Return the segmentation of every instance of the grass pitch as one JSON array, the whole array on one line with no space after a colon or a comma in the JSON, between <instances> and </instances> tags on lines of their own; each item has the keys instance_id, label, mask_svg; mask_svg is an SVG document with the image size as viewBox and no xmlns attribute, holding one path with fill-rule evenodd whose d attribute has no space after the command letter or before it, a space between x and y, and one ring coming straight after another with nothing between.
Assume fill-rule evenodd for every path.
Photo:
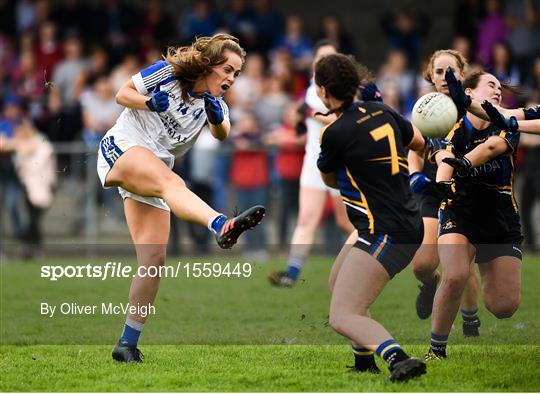
<instances>
[{"instance_id":1,"label":"grass pitch","mask_svg":"<svg viewBox=\"0 0 540 394\"><path fill-rule=\"evenodd\" d=\"M461 332L461 318L457 319L450 339L448 360L428 363L428 374L405 384L392 384L387 381L387 372L381 360L377 360L383 371L382 375L350 374L345 367L353 363L347 340L330 331L326 323L329 299L325 285L332 258L313 257L309 260L301 283L295 289L277 289L269 287L265 277L268 270L282 268L283 261L277 259L267 264L254 266L253 275L248 279L223 278L205 279L185 278L163 279L156 303L157 314L149 319L142 335L140 347L146 356L145 363L138 365L121 365L111 361L110 352L122 328L124 316L57 316L49 318L39 314L40 302L91 304L126 301L130 279L65 279L53 282L39 277L40 265L12 262L1 265L0 391L540 391L540 303L540 257L526 257L523 267L522 304L519 311L510 320L497 320L481 307L481 338L463 339ZM414 304L417 288L411 270L407 269L391 282L373 308L373 316L384 324L409 353L421 358L428 346L429 322L416 319ZM104 264L96 260L62 260L50 259L41 264Z\"/></svg>"}]
</instances>

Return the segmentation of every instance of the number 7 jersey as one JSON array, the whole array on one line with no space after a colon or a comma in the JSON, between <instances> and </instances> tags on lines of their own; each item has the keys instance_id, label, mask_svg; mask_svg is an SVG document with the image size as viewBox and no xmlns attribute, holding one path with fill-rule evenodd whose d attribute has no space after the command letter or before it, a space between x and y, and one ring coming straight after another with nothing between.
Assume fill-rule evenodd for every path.
<instances>
[{"instance_id":1,"label":"number 7 jersey","mask_svg":"<svg viewBox=\"0 0 540 394\"><path fill-rule=\"evenodd\" d=\"M359 232L380 233L406 233L418 228L421 219L408 182L409 171L406 155L406 148L413 138L412 124L385 104L373 102L356 102L344 111L338 119L323 130L320 137L321 151L317 164L322 173L337 173L339 191L351 221Z\"/></svg>"}]
</instances>

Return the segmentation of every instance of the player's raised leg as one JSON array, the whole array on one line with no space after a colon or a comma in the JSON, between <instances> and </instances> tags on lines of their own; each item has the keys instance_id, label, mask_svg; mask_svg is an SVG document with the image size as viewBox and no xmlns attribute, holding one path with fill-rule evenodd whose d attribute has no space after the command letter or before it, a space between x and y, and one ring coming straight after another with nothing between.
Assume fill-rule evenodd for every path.
<instances>
[{"instance_id":1,"label":"player's raised leg","mask_svg":"<svg viewBox=\"0 0 540 394\"><path fill-rule=\"evenodd\" d=\"M106 186L119 186L133 193L147 197L158 197L163 199L177 217L206 226L215 233L218 244L223 248L229 248L235 244L240 234L244 231L254 227L261 221L265 213L264 207L258 206L249 209L235 217L229 218L213 209L189 189L181 178L173 172L156 156L149 150L143 147L135 146L123 153L116 161L106 177Z\"/></svg>"},{"instance_id":2,"label":"player's raised leg","mask_svg":"<svg viewBox=\"0 0 540 394\"><path fill-rule=\"evenodd\" d=\"M170 213L165 210L127 198L124 201L125 215L130 233L136 249L138 267L146 267L141 271L136 273L132 281L129 296L129 304L135 306L148 306L153 304L160 282L160 277L151 277L144 275L147 267L159 267L164 265L170 225ZM124 328L120 338L112 353L113 359L124 362L142 362L142 353L137 349L137 344L147 318L148 317L129 313L126 318Z\"/></svg>"}]
</instances>

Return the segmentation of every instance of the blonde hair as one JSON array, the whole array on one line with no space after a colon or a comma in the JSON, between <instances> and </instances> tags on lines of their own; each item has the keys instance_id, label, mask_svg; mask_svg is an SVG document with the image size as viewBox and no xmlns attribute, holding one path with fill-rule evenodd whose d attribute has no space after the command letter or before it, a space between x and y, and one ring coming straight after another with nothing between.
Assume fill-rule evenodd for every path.
<instances>
[{"instance_id":1,"label":"blonde hair","mask_svg":"<svg viewBox=\"0 0 540 394\"><path fill-rule=\"evenodd\" d=\"M206 76L212 72L212 68L222 64L228 59L223 52L228 50L240 56L243 66L245 59L246 53L244 49L240 46L237 38L227 34L216 34L210 37L197 37L193 43L189 46L177 47L168 47L165 60L174 67L173 76L178 78L182 91L182 98L185 102L189 100L188 94L195 84L197 80Z\"/></svg>"},{"instance_id":2,"label":"blonde hair","mask_svg":"<svg viewBox=\"0 0 540 394\"><path fill-rule=\"evenodd\" d=\"M442 50L438 50L433 53L430 58L427 66L423 73L423 77L428 83L433 83L433 72L434 62L436 58L444 54L447 54L454 57L456 60L460 73L463 74L465 73L465 70L468 65L467 59L459 52L455 50L449 49L444 49Z\"/></svg>"}]
</instances>

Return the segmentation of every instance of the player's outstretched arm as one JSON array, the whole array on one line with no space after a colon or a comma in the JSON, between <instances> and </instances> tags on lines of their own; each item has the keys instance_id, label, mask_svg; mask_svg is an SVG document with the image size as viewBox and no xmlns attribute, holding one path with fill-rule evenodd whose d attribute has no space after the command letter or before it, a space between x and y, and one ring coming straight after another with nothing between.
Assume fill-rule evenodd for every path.
<instances>
[{"instance_id":1,"label":"player's outstretched arm","mask_svg":"<svg viewBox=\"0 0 540 394\"><path fill-rule=\"evenodd\" d=\"M489 117L489 120L498 127L504 130L511 132L519 131L521 132L533 134L540 134L540 119L519 120L515 117L508 118L501 113L498 109L489 102L485 101L485 102L481 104L483 108Z\"/></svg>"},{"instance_id":2,"label":"player's outstretched arm","mask_svg":"<svg viewBox=\"0 0 540 394\"><path fill-rule=\"evenodd\" d=\"M476 101L466 94L462 86L461 81L457 80L452 70L448 68L445 73L445 79L448 85L449 92L451 97L458 109L458 114L465 114L467 111L485 120L490 120L488 115L483 108L480 102ZM516 117L516 119L524 119L525 117L523 109L506 109L496 106L497 110L501 112L506 117Z\"/></svg>"},{"instance_id":3,"label":"player's outstretched arm","mask_svg":"<svg viewBox=\"0 0 540 394\"><path fill-rule=\"evenodd\" d=\"M518 126L518 131L531 134L540 134L540 119L536 119L532 120L520 120L517 122Z\"/></svg>"}]
</instances>

